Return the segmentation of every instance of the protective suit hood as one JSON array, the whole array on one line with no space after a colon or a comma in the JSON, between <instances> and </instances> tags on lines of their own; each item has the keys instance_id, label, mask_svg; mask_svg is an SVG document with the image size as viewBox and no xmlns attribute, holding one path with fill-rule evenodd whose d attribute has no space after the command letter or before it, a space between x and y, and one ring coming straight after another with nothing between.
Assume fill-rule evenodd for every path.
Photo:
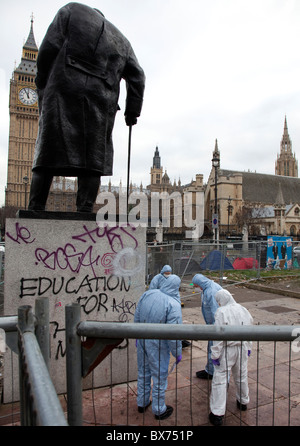
<instances>
[{"instance_id":1,"label":"protective suit hood","mask_svg":"<svg viewBox=\"0 0 300 446\"><path fill-rule=\"evenodd\" d=\"M192 283L197 285L201 287L204 291L207 287L209 287L212 281L204 276L205 275L199 274L197 274L193 277L192 282Z\"/></svg>"},{"instance_id":2,"label":"protective suit hood","mask_svg":"<svg viewBox=\"0 0 300 446\"><path fill-rule=\"evenodd\" d=\"M169 280L170 275L166 275L165 277L165 273L168 272L172 273L172 269L171 266L167 265L164 265L160 272L161 273L156 274L154 278L151 281L149 288L149 290L152 289L160 289L163 284L168 280Z\"/></svg>"},{"instance_id":3,"label":"protective suit hood","mask_svg":"<svg viewBox=\"0 0 300 446\"><path fill-rule=\"evenodd\" d=\"M171 266L167 265L163 265L165 266L161 269L160 273L163 274L167 272L172 272L172 270Z\"/></svg>"},{"instance_id":4,"label":"protective suit hood","mask_svg":"<svg viewBox=\"0 0 300 446\"><path fill-rule=\"evenodd\" d=\"M173 298L174 298L180 302L179 288L180 286L181 280L177 275L171 274L168 278L168 279L164 281L159 290Z\"/></svg>"},{"instance_id":5,"label":"protective suit hood","mask_svg":"<svg viewBox=\"0 0 300 446\"><path fill-rule=\"evenodd\" d=\"M228 290L224 289L218 291L215 295L216 302L221 306L236 304L236 302L233 297Z\"/></svg>"}]
</instances>

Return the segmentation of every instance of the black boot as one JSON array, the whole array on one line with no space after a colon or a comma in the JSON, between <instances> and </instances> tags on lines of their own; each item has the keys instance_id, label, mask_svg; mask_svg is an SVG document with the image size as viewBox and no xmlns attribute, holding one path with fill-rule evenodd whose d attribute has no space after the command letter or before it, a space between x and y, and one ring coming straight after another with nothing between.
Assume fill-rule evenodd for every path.
<instances>
[{"instance_id":1,"label":"black boot","mask_svg":"<svg viewBox=\"0 0 300 446\"><path fill-rule=\"evenodd\" d=\"M163 413L159 415L155 415L155 419L160 420L162 420L168 418L173 412L173 407L169 406L167 406L166 411Z\"/></svg>"},{"instance_id":2,"label":"black boot","mask_svg":"<svg viewBox=\"0 0 300 446\"><path fill-rule=\"evenodd\" d=\"M209 419L211 423L215 426L221 426L223 423L223 416L219 416L215 415L211 412L209 415Z\"/></svg>"},{"instance_id":3,"label":"black boot","mask_svg":"<svg viewBox=\"0 0 300 446\"><path fill-rule=\"evenodd\" d=\"M213 375L207 373L206 370L202 370L197 372L196 373L197 378L202 379L210 379L210 381L213 377Z\"/></svg>"},{"instance_id":4,"label":"black boot","mask_svg":"<svg viewBox=\"0 0 300 446\"><path fill-rule=\"evenodd\" d=\"M144 413L149 406L151 405L151 400L147 405L143 407L144 406L138 406L138 412L140 413Z\"/></svg>"},{"instance_id":5,"label":"black boot","mask_svg":"<svg viewBox=\"0 0 300 446\"><path fill-rule=\"evenodd\" d=\"M237 399L237 408L242 411L246 411L247 409L247 405L243 404L241 404Z\"/></svg>"}]
</instances>

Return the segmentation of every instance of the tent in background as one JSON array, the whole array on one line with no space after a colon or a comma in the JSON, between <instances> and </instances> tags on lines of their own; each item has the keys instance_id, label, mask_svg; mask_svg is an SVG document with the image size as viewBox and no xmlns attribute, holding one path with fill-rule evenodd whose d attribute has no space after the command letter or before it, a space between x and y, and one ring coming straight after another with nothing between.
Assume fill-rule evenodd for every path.
<instances>
[{"instance_id":1,"label":"tent in background","mask_svg":"<svg viewBox=\"0 0 300 446\"><path fill-rule=\"evenodd\" d=\"M214 250L209 252L200 264L200 268L203 270L226 270L233 269L233 267L231 263L227 257L220 251L216 250Z\"/></svg>"},{"instance_id":2,"label":"tent in background","mask_svg":"<svg viewBox=\"0 0 300 446\"><path fill-rule=\"evenodd\" d=\"M175 260L175 271L180 277L183 273L186 274L190 274L197 273L201 270L199 263L198 263L193 259L188 258L190 257L183 257Z\"/></svg>"},{"instance_id":3,"label":"tent in background","mask_svg":"<svg viewBox=\"0 0 300 446\"><path fill-rule=\"evenodd\" d=\"M239 270L250 269L254 268L257 269L258 267L258 261L252 257L248 258L241 257L237 257L233 263L233 268Z\"/></svg>"}]
</instances>

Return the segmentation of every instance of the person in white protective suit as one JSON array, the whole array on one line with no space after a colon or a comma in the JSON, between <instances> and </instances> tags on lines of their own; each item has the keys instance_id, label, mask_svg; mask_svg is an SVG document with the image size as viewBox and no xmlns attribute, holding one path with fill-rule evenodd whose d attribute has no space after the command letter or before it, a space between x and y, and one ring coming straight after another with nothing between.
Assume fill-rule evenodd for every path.
<instances>
[{"instance_id":1,"label":"person in white protective suit","mask_svg":"<svg viewBox=\"0 0 300 446\"><path fill-rule=\"evenodd\" d=\"M161 420L169 417L173 411L173 407L165 405L165 392L167 388L167 382L170 353L175 357L176 365L182 360L182 349L181 342L176 340L142 339L137 339L137 363L138 367L137 398L138 412L143 413L151 403L150 399L151 387L151 377L153 382L152 391L152 411L157 419ZM181 281L179 277L171 274L167 281L168 285L162 290L155 289L146 291L141 297L137 306L134 318L134 323L149 323L182 324L182 317L180 299L176 297Z\"/></svg>"},{"instance_id":2,"label":"person in white protective suit","mask_svg":"<svg viewBox=\"0 0 300 446\"><path fill-rule=\"evenodd\" d=\"M151 281L149 286L149 290L152 289L160 289L161 286L172 273L172 269L171 266L168 265L164 265L159 274L155 275Z\"/></svg>"},{"instance_id":3,"label":"person in white protective suit","mask_svg":"<svg viewBox=\"0 0 300 446\"><path fill-rule=\"evenodd\" d=\"M209 418L212 424L217 425L222 425L223 421L223 416L225 415L228 379L231 370L236 386L237 407L241 410L246 410L249 402L248 373L248 357L250 356L252 343L248 341L221 341L214 341L211 350L211 355L214 366L214 371L210 399L210 411ZM253 318L247 309L236 302L228 290L222 289L215 294L215 298L219 306L215 314L215 325L253 325Z\"/></svg>"}]
</instances>

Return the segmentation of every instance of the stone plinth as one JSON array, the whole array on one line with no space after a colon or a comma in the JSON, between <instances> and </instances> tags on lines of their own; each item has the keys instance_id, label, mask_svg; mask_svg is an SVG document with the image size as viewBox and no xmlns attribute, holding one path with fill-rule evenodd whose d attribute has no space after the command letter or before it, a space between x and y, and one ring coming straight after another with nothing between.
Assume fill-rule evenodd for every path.
<instances>
[{"instance_id":1,"label":"stone plinth","mask_svg":"<svg viewBox=\"0 0 300 446\"><path fill-rule=\"evenodd\" d=\"M145 290L146 228L135 228L124 224L114 227L99 227L93 215L80 214L20 212L18 218L6 220L6 245L4 304L4 316L17 315L17 308L22 305L31 305L34 310L35 299L39 296L49 297L51 358L50 363L50 374L58 393L64 393L66 389L65 362L65 305L76 302L81 305L81 320L132 322L137 302ZM112 354L112 358L108 357L94 370L93 383L95 387L124 382L128 380L136 379L136 350L133 340L128 344L124 341ZM18 369L17 354L12 362L10 349L6 354L4 378L4 402L18 400ZM90 388L92 384L92 375L84 379L83 388ZM110 370L112 362L112 377Z\"/></svg>"}]
</instances>

